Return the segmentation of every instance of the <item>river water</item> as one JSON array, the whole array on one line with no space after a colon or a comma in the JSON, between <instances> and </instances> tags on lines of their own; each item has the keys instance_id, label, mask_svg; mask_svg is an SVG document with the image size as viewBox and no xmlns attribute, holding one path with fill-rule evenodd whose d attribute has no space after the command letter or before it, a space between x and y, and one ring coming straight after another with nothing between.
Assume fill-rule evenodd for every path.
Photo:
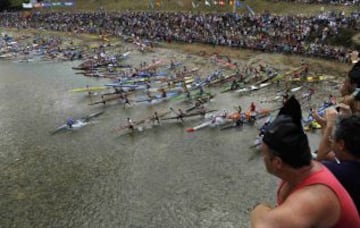
<instances>
[{"instance_id":1,"label":"river water","mask_svg":"<svg viewBox=\"0 0 360 228\"><path fill-rule=\"evenodd\" d=\"M242 130L234 129L222 131L218 129L206 129L193 133L187 133L184 129L195 125L202 120L195 118L182 124L175 121L164 121L161 125L132 134L113 133L112 129L124 123L128 116L137 119L148 116L155 110L160 112L168 109L169 105L179 107L176 103L164 103L153 106L139 105L124 110L122 105L89 106L90 98L83 94L69 92L71 89L88 85L98 86L108 82L108 80L82 77L75 74L71 67L79 63L24 63L0 62L0 181L0 227L167 227L248 227L249 214L247 210L260 201L267 201L274 204L277 180L265 171L260 153L248 148L257 133L256 127L245 126ZM83 128L50 136L49 132L64 122L69 116L79 117L105 109L105 113ZM231 109L236 104L241 104L245 107L260 95L242 97L232 94L217 95L208 108ZM312 141L317 137L309 137Z\"/></svg>"}]
</instances>

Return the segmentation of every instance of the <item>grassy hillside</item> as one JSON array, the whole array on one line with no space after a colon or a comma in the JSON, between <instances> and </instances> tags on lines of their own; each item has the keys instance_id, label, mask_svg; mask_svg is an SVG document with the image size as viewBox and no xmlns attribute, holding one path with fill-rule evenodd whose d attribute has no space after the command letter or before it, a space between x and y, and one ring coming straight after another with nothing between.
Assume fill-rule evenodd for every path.
<instances>
[{"instance_id":1,"label":"grassy hillside","mask_svg":"<svg viewBox=\"0 0 360 228\"><path fill-rule=\"evenodd\" d=\"M348 6L319 5L321 4L314 5L282 2L273 2L265 0L248 0L243 2L249 5L256 13L263 12L267 10L273 13L280 14L301 14L310 15L318 13L323 9L326 11L333 10L346 12L347 14L352 11L359 10L360 7ZM93 10L98 9L102 6L106 10L117 10L121 11L126 10L151 10L149 6L149 0L80 0L76 0L76 8L70 10ZM232 12L232 6L227 6L223 7L219 6L215 6L209 7L204 5L204 1L199 1L201 2L198 8L193 9L191 0L160 0L161 4L160 6L155 6L154 10L167 11L182 11L205 12ZM239 13L247 12L245 8L242 8L235 10ZM155 4L157 0L152 0Z\"/></svg>"}]
</instances>

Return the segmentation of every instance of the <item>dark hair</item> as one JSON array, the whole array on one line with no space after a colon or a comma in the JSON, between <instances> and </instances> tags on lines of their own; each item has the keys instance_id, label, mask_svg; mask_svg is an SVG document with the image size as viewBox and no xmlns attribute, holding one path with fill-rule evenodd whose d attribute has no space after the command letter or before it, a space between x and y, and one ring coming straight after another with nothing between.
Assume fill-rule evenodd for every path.
<instances>
[{"instance_id":1,"label":"dark hair","mask_svg":"<svg viewBox=\"0 0 360 228\"><path fill-rule=\"evenodd\" d=\"M263 139L264 143L271 149L272 153L281 158L287 164L294 168L298 168L309 165L312 158L308 141L306 134L304 133L301 121L302 120L301 109L300 103L296 99L293 95L288 100L280 110L277 117L270 125L266 130Z\"/></svg>"},{"instance_id":2,"label":"dark hair","mask_svg":"<svg viewBox=\"0 0 360 228\"><path fill-rule=\"evenodd\" d=\"M351 84L356 84L356 87L359 88L360 88L360 61L358 61L352 68L349 72L348 75Z\"/></svg>"},{"instance_id":3,"label":"dark hair","mask_svg":"<svg viewBox=\"0 0 360 228\"><path fill-rule=\"evenodd\" d=\"M352 116L344 117L340 118L336 125L334 136L335 140L343 140L345 145L345 147L349 153L358 158L360 158L360 116L358 115L350 115Z\"/></svg>"},{"instance_id":4,"label":"dark hair","mask_svg":"<svg viewBox=\"0 0 360 228\"><path fill-rule=\"evenodd\" d=\"M310 165L312 157L311 154L307 136L303 131L304 130L294 123L290 116L280 115L276 119L267 129L264 135L263 142L269 147L273 154L281 158L287 164L294 168L300 168L305 166Z\"/></svg>"}]
</instances>

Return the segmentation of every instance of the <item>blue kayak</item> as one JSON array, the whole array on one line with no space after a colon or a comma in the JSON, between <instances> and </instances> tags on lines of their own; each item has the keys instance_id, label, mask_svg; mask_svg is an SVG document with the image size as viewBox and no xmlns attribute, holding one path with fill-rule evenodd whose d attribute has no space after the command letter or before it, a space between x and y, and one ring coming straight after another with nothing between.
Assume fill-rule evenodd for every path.
<instances>
[{"instance_id":1,"label":"blue kayak","mask_svg":"<svg viewBox=\"0 0 360 228\"><path fill-rule=\"evenodd\" d=\"M165 97L164 98L161 94L157 94L155 95L150 99L149 97L145 96L142 97L135 100L137 102L152 102L154 100L162 101L176 96L180 93L176 92L167 92L167 96Z\"/></svg>"}]
</instances>

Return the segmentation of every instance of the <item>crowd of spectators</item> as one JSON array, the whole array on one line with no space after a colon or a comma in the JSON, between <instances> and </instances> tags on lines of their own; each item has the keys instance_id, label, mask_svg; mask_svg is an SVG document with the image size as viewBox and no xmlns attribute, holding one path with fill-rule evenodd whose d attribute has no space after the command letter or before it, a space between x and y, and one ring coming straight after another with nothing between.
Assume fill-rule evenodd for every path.
<instances>
[{"instance_id":1,"label":"crowd of spectators","mask_svg":"<svg viewBox=\"0 0 360 228\"><path fill-rule=\"evenodd\" d=\"M278 2L282 1L289 2L303 3L308 4L324 4L339 5L352 6L356 6L360 4L359 0L273 0L271 1Z\"/></svg>"},{"instance_id":2,"label":"crowd of spectators","mask_svg":"<svg viewBox=\"0 0 360 228\"><path fill-rule=\"evenodd\" d=\"M329 39L340 34L342 29L359 30L360 26L360 12L353 13L349 16L333 13L329 13L316 16L280 16L267 13L259 15L241 15L226 13L197 14L181 12L108 12L98 11L96 12L67 12L35 13L29 17L24 18L21 13L2 13L0 17L0 26L10 27L43 29L66 32L102 34L108 34L116 36L134 36L157 41L177 41L191 43L205 43L215 45L221 45L267 52L302 55L304 56L331 59L342 62L350 62L350 50L342 46L330 46Z\"/></svg>"}]
</instances>

